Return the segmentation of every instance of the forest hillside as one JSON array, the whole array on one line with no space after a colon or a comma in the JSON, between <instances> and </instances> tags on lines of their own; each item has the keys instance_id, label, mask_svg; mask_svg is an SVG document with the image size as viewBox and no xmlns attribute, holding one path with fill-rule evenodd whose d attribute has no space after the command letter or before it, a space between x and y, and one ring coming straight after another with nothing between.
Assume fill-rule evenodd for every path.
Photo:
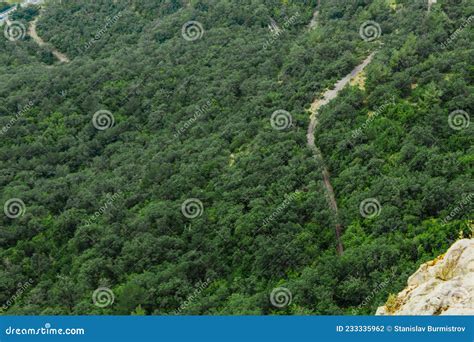
<instances>
[{"instance_id":1,"label":"forest hillside","mask_svg":"<svg viewBox=\"0 0 474 342\"><path fill-rule=\"evenodd\" d=\"M445 252L457 239L471 237L473 226L473 131L470 117L474 108L474 33L472 29L474 2L467 0L439 0L429 8L425 0L259 0L45 1L42 5L18 8L3 25L0 47L0 198L5 214L0 216L0 313L11 315L137 314L142 315L202 314L219 315L351 315L374 314L390 295L400 292L420 265Z\"/></svg>"}]
</instances>

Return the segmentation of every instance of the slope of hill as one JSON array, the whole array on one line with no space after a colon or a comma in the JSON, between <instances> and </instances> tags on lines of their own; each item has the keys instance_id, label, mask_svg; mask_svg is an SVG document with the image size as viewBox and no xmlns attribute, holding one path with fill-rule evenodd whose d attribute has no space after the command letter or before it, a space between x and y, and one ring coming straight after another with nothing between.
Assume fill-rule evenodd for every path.
<instances>
[{"instance_id":1,"label":"slope of hill","mask_svg":"<svg viewBox=\"0 0 474 342\"><path fill-rule=\"evenodd\" d=\"M40 37L70 58L70 63L56 63L49 50L35 44L28 35L13 41L0 38L0 135L0 197L6 213L0 220L0 303L7 314L370 314L392 293L397 293L420 264L444 252L461 234L470 235L472 227L472 126L468 125L473 108L472 31L466 28L474 8L468 1L438 1L428 13L425 1L400 0L392 7L385 0L321 1L318 11L318 25L308 30L318 0L295 2L271 0L217 1L81 1L48 2L36 26ZM336 254L335 218L323 185L323 163L316 163L306 143L310 104L376 50L375 56L354 85L345 87L336 98L320 109L314 136L330 175L342 230L343 255ZM16 18L26 29L30 16Z\"/></svg>"}]
</instances>

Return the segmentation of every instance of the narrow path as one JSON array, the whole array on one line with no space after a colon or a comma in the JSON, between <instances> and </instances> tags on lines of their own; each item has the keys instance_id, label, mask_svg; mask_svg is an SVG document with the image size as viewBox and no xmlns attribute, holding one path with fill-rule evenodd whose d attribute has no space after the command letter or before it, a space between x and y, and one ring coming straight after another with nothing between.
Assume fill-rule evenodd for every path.
<instances>
[{"instance_id":1,"label":"narrow path","mask_svg":"<svg viewBox=\"0 0 474 342\"><path fill-rule=\"evenodd\" d=\"M45 42L44 42L42 38L37 34L36 27L39 16L33 20L31 23L28 29L28 35L40 46L44 46L49 45ZM52 54L61 62L67 63L70 62L69 58L64 54L59 51L53 47L52 48Z\"/></svg>"},{"instance_id":2,"label":"narrow path","mask_svg":"<svg viewBox=\"0 0 474 342\"><path fill-rule=\"evenodd\" d=\"M317 114L321 107L329 103L332 99L336 98L339 92L354 78L358 76L371 61L375 53L375 52L369 55L361 64L357 66L347 75L336 83L334 89L330 89L323 93L322 99L317 98L312 104L310 108L310 122L307 133L307 144L317 161L322 163L323 170L322 171L324 187L328 196L330 207L334 214L336 222L335 224L335 228L337 243L337 251L340 256L343 252L343 247L341 239L342 231L342 226L339 221L338 208L336 199L330 179L330 174L328 169L324 162L324 160L320 150L315 143L314 131L318 123Z\"/></svg>"},{"instance_id":3,"label":"narrow path","mask_svg":"<svg viewBox=\"0 0 474 342\"><path fill-rule=\"evenodd\" d=\"M316 27L317 27L318 23L319 12L320 6L320 0L318 0L318 4L316 9L310 22L308 26L308 30L309 28L310 30Z\"/></svg>"},{"instance_id":4,"label":"narrow path","mask_svg":"<svg viewBox=\"0 0 474 342\"><path fill-rule=\"evenodd\" d=\"M428 0L428 11L429 13L433 4L437 3L437 0Z\"/></svg>"}]
</instances>

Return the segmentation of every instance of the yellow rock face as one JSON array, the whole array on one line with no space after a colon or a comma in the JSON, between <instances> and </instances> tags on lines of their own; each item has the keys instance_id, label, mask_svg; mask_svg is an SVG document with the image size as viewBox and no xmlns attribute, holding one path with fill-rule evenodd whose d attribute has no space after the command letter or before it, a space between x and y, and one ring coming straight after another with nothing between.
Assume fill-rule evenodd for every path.
<instances>
[{"instance_id":1,"label":"yellow rock face","mask_svg":"<svg viewBox=\"0 0 474 342\"><path fill-rule=\"evenodd\" d=\"M386 304L377 309L376 315L474 315L474 239L462 239L453 244L446 253L429 262L422 264L419 268L407 281L407 287L396 296L390 296Z\"/></svg>"}]
</instances>

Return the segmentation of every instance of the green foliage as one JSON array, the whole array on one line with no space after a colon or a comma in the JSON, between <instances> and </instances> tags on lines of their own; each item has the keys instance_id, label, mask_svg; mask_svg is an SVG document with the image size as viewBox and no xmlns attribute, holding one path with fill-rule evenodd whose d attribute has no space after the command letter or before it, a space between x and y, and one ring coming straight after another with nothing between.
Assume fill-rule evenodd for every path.
<instances>
[{"instance_id":1,"label":"green foliage","mask_svg":"<svg viewBox=\"0 0 474 342\"><path fill-rule=\"evenodd\" d=\"M24 7L24 8L19 6L17 10L11 14L11 20L21 20L30 21L39 14L39 7L29 5L31 6Z\"/></svg>"},{"instance_id":2,"label":"green foliage","mask_svg":"<svg viewBox=\"0 0 474 342\"><path fill-rule=\"evenodd\" d=\"M7 2L3 1L0 1L0 13L4 12L12 7L12 5Z\"/></svg>"},{"instance_id":3,"label":"green foliage","mask_svg":"<svg viewBox=\"0 0 474 342\"><path fill-rule=\"evenodd\" d=\"M398 0L398 11L390 8L387 1L322 1L318 27L310 31L307 27L317 1L246 0L242 1L81 1L48 2L37 25L39 36L72 59L70 63L57 63L48 48L39 48L29 37L13 43L0 38L0 128L17 118L0 139L0 199L21 198L27 207L24 215L16 219L0 215L0 304L7 302L17 290L17 284L31 278L33 283L4 310L8 314L173 314L182 306L181 314L372 314L391 294L400 291L419 264L444 252L462 230L468 236L472 201L447 222L443 221L472 189L472 128L457 131L448 127L448 114L457 108L473 113L472 60L472 33L467 30L445 49L439 48L472 12L472 5L443 2L429 14L418 2ZM348 73L375 48L378 52L366 70L365 89L350 86L321 110L315 137L330 171L343 225L344 255L336 255L334 221L321 184L321 168L306 147L307 110L315 97ZM381 24L383 44L364 42L359 35L359 25L369 19ZM280 108L292 114L293 127L279 132L270 126L270 115ZM271 305L269 295L278 285L291 289L292 303L281 309ZM205 30L201 39L189 42L180 35L184 22L199 20ZM203 214L191 220L182 215L180 206L187 198L198 198L203 204ZM102 131L92 125L93 114L103 108L114 114L115 126ZM383 209L372 219L360 216L359 205L365 198L377 198ZM111 288L115 303L104 308L93 305L92 294L99 287ZM297 19L275 40L267 27L272 18L280 25L293 16ZM382 111L353 139L351 133L366 123L369 114L388 102ZM38 12L23 10L18 17L26 23ZM286 198L298 190L302 194L280 209ZM202 288L197 285L209 278L211 282Z\"/></svg>"}]
</instances>

